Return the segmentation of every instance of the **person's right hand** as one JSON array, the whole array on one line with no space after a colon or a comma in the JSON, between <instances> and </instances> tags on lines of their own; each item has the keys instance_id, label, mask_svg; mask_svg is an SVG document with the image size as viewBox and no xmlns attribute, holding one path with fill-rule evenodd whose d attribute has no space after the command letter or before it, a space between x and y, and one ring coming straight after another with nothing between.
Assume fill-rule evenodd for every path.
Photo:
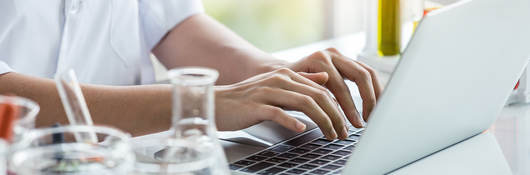
<instances>
[{"instance_id":1,"label":"person's right hand","mask_svg":"<svg viewBox=\"0 0 530 175\"><path fill-rule=\"evenodd\" d=\"M345 123L345 118L340 111L337 103L327 89L320 85L326 83L328 79L328 74L324 72L318 73L297 73L287 68L283 68L275 71L258 75L236 84L225 86L215 86L216 104L216 124L219 130L237 130L246 128L264 121L271 120L291 130L298 132L304 131L306 127L303 123L285 113L284 109L300 111L304 113L316 123L326 137L331 140L336 138L343 139L347 138L347 129Z\"/></svg>"}]
</instances>

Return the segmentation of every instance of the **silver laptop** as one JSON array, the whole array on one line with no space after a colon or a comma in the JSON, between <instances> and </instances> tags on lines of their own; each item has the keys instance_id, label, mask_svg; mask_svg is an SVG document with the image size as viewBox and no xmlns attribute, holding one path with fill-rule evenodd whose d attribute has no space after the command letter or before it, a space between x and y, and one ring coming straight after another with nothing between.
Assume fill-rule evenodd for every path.
<instances>
[{"instance_id":1,"label":"silver laptop","mask_svg":"<svg viewBox=\"0 0 530 175\"><path fill-rule=\"evenodd\" d=\"M235 174L359 174L364 175L389 173L420 159L480 133L490 127L503 107L524 67L529 62L530 54L530 0L466 0L432 13L424 18L404 53L401 60L377 105L365 130L350 127L350 135L347 140L326 141L318 128L311 130L259 152L231 163L230 167Z\"/></svg>"}]
</instances>

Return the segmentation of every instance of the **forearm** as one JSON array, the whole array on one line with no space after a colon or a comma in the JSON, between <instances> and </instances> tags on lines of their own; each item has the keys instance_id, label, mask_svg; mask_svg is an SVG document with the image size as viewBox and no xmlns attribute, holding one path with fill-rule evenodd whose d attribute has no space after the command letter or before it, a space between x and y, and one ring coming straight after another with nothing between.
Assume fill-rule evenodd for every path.
<instances>
[{"instance_id":1,"label":"forearm","mask_svg":"<svg viewBox=\"0 0 530 175\"><path fill-rule=\"evenodd\" d=\"M171 119L171 89L169 85L129 86L120 87L111 86L82 85L82 89L95 124L110 125L126 131L136 136L165 130L169 128ZM37 127L46 127L58 122L64 124L68 123L66 116L55 85L54 81L47 79L31 77L15 73L0 75L0 94L12 94L28 98L34 100L40 105L41 109L36 122Z\"/></svg>"},{"instance_id":2,"label":"forearm","mask_svg":"<svg viewBox=\"0 0 530 175\"><path fill-rule=\"evenodd\" d=\"M202 66L217 69L220 73L218 84L229 84L241 81L254 75L274 70L275 68L285 64L284 62L276 59L246 41L221 24L207 16L207 15L194 15L177 26L154 48L153 52L157 57L166 67L171 68L183 66Z\"/></svg>"}]
</instances>

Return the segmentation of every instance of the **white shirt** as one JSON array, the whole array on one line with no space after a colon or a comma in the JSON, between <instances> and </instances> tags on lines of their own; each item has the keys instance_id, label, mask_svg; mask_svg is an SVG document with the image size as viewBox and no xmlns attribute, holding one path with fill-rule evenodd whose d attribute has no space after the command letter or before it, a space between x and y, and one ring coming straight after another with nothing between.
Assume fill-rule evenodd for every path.
<instances>
[{"instance_id":1,"label":"white shirt","mask_svg":"<svg viewBox=\"0 0 530 175\"><path fill-rule=\"evenodd\" d=\"M201 0L0 0L0 74L12 71L28 75L46 78L53 78L56 74L71 68L75 70L80 81L84 83L114 85L148 84L154 82L154 72L149 56L151 50L169 30L191 15L203 12Z\"/></svg>"}]
</instances>

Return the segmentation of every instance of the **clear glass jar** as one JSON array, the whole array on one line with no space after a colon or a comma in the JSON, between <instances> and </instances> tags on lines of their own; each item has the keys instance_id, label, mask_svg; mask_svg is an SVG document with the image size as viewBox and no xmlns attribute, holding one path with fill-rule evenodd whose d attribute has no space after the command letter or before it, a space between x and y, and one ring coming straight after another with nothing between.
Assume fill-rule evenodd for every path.
<instances>
[{"instance_id":1,"label":"clear glass jar","mask_svg":"<svg viewBox=\"0 0 530 175\"><path fill-rule=\"evenodd\" d=\"M160 174L183 175L218 175L229 174L228 166L224 152L217 138L214 114L214 97L213 86L218 76L217 71L211 69L201 68L182 68L180 69L174 69L169 71L169 77L173 85L173 107L172 126L169 136L151 140L144 140L145 145L139 145L135 148L135 152L138 158L137 165L137 174Z\"/></svg>"},{"instance_id":2,"label":"clear glass jar","mask_svg":"<svg viewBox=\"0 0 530 175\"><path fill-rule=\"evenodd\" d=\"M40 108L34 101L25 98L14 96L4 96L0 95L0 108L11 108L12 112L11 115L16 115L9 117L14 117L15 121L12 129L13 133L13 136L11 140L7 140L10 142L15 142L19 141L24 133L35 128L35 123L36 117L39 112Z\"/></svg>"},{"instance_id":3,"label":"clear glass jar","mask_svg":"<svg viewBox=\"0 0 530 175\"><path fill-rule=\"evenodd\" d=\"M127 175L132 172L135 159L129 144L130 136L116 129L99 126L65 126L61 127L40 129L35 129L29 132L18 142L12 145L8 161L8 169L11 174L24 175L48 175L53 174L86 175L91 175L95 174L102 175ZM75 136L79 134L85 134L92 133L97 135L100 140L96 143L86 142L77 142Z\"/></svg>"}]
</instances>

